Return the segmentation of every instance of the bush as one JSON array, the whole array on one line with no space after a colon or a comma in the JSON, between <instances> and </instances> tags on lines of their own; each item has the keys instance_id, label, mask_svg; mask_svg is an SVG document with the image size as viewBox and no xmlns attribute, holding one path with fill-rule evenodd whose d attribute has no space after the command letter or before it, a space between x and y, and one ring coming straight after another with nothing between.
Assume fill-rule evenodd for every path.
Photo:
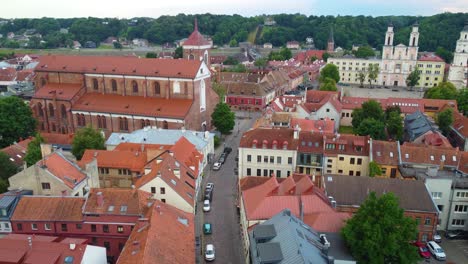
<instances>
[{"instance_id":1,"label":"bush","mask_svg":"<svg viewBox=\"0 0 468 264\"><path fill-rule=\"evenodd\" d=\"M214 147L217 148L221 143L221 139L217 136L215 134L214 139Z\"/></svg>"}]
</instances>

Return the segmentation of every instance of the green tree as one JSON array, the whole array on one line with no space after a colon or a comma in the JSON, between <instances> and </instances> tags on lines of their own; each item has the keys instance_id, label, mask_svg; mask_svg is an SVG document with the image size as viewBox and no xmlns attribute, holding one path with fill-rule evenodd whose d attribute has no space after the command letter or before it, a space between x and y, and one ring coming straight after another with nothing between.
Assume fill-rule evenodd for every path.
<instances>
[{"instance_id":1,"label":"green tree","mask_svg":"<svg viewBox=\"0 0 468 264\"><path fill-rule=\"evenodd\" d=\"M0 149L10 145L21 138L27 138L35 133L36 125L36 120L33 118L31 110L20 98L11 96L12 97L8 97L0 98Z\"/></svg>"},{"instance_id":2,"label":"green tree","mask_svg":"<svg viewBox=\"0 0 468 264\"><path fill-rule=\"evenodd\" d=\"M399 116L401 114L401 110L399 106L397 105L393 105L395 106L388 106L386 109L384 114L385 120L388 120L390 116L391 113L393 112L397 112Z\"/></svg>"},{"instance_id":3,"label":"green tree","mask_svg":"<svg viewBox=\"0 0 468 264\"><path fill-rule=\"evenodd\" d=\"M224 71L231 72L246 72L248 71L247 67L243 64L240 63L234 66L235 67L225 68Z\"/></svg>"},{"instance_id":4,"label":"green tree","mask_svg":"<svg viewBox=\"0 0 468 264\"><path fill-rule=\"evenodd\" d=\"M235 114L234 114L226 103L221 102L216 105L216 106L211 116L213 125L217 128L217 130L223 134L227 134L234 128L235 122Z\"/></svg>"},{"instance_id":5,"label":"green tree","mask_svg":"<svg viewBox=\"0 0 468 264\"><path fill-rule=\"evenodd\" d=\"M361 108L358 108L354 109L352 114L353 118L352 122L353 128L354 129L356 130L359 126L364 120L364 119L371 118L375 120L383 122L384 120L384 113L383 111L380 103L374 100L370 100L364 103L363 103Z\"/></svg>"},{"instance_id":6,"label":"green tree","mask_svg":"<svg viewBox=\"0 0 468 264\"><path fill-rule=\"evenodd\" d=\"M81 159L86 149L94 149L99 150L105 149L105 140L100 131L94 129L88 126L78 130L75 134L72 144L72 154L79 160Z\"/></svg>"},{"instance_id":7,"label":"green tree","mask_svg":"<svg viewBox=\"0 0 468 264\"><path fill-rule=\"evenodd\" d=\"M158 58L157 53L155 52L147 52L145 57L148 58Z\"/></svg>"},{"instance_id":8,"label":"green tree","mask_svg":"<svg viewBox=\"0 0 468 264\"><path fill-rule=\"evenodd\" d=\"M326 78L330 78L334 80L337 84L340 80L339 73L339 71L336 65L332 64L328 64L321 70L319 80L320 82L324 82Z\"/></svg>"},{"instance_id":9,"label":"green tree","mask_svg":"<svg viewBox=\"0 0 468 264\"><path fill-rule=\"evenodd\" d=\"M360 207L353 217L347 221L341 232L354 258L360 263L369 263L373 264L388 263L416 263L420 260L414 246L408 243L417 237L417 225L415 221L408 217L404 216L404 210L400 208L398 198L391 192L382 195L378 197L374 192L371 192L364 203Z\"/></svg>"},{"instance_id":10,"label":"green tree","mask_svg":"<svg viewBox=\"0 0 468 264\"><path fill-rule=\"evenodd\" d=\"M360 71L358 74L358 78L360 82L360 86L361 88L365 86L362 84L364 84L367 73L364 71Z\"/></svg>"},{"instance_id":11,"label":"green tree","mask_svg":"<svg viewBox=\"0 0 468 264\"><path fill-rule=\"evenodd\" d=\"M375 55L375 53L371 46L362 46L361 47L360 46L356 52L355 51L355 56L359 58L363 58L374 57Z\"/></svg>"},{"instance_id":12,"label":"green tree","mask_svg":"<svg viewBox=\"0 0 468 264\"><path fill-rule=\"evenodd\" d=\"M335 80L330 78L326 77L324 81L320 84L320 89L318 90L325 91L337 91L336 83Z\"/></svg>"},{"instance_id":13,"label":"green tree","mask_svg":"<svg viewBox=\"0 0 468 264\"><path fill-rule=\"evenodd\" d=\"M0 180L0 193L4 193L8 191L9 183L7 180L1 179Z\"/></svg>"},{"instance_id":14,"label":"green tree","mask_svg":"<svg viewBox=\"0 0 468 264\"><path fill-rule=\"evenodd\" d=\"M388 117L386 120L386 125L387 131L390 137L394 139L401 140L402 140L403 134L403 119L399 112L393 111L391 112L390 112Z\"/></svg>"},{"instance_id":15,"label":"green tree","mask_svg":"<svg viewBox=\"0 0 468 264\"><path fill-rule=\"evenodd\" d=\"M280 55L282 56L283 60L288 60L292 58L292 54L291 50L285 47L282 47L279 52Z\"/></svg>"},{"instance_id":16,"label":"green tree","mask_svg":"<svg viewBox=\"0 0 468 264\"><path fill-rule=\"evenodd\" d=\"M221 84L216 82L212 82L212 85L213 89L218 95L220 102L224 102L224 97L226 93L226 89Z\"/></svg>"},{"instance_id":17,"label":"green tree","mask_svg":"<svg viewBox=\"0 0 468 264\"><path fill-rule=\"evenodd\" d=\"M233 39L229 42L229 46L232 47L237 47L238 45L238 44L237 40Z\"/></svg>"},{"instance_id":18,"label":"green tree","mask_svg":"<svg viewBox=\"0 0 468 264\"><path fill-rule=\"evenodd\" d=\"M377 78L380 70L379 67L379 65L377 64L370 63L368 67L368 75L370 86L371 88L372 86L372 81L376 81Z\"/></svg>"},{"instance_id":19,"label":"green tree","mask_svg":"<svg viewBox=\"0 0 468 264\"><path fill-rule=\"evenodd\" d=\"M35 137L28 145L27 151L24 160L26 163L28 167L34 165L38 161L42 159L41 143L45 141L39 133L36 133Z\"/></svg>"},{"instance_id":20,"label":"green tree","mask_svg":"<svg viewBox=\"0 0 468 264\"><path fill-rule=\"evenodd\" d=\"M323 53L322 57L323 61L327 62L327 61L330 56L330 54L326 52L324 53Z\"/></svg>"},{"instance_id":21,"label":"green tree","mask_svg":"<svg viewBox=\"0 0 468 264\"><path fill-rule=\"evenodd\" d=\"M174 53L174 57L175 59L182 58L183 58L183 50L182 46L180 46L176 48Z\"/></svg>"},{"instance_id":22,"label":"green tree","mask_svg":"<svg viewBox=\"0 0 468 264\"><path fill-rule=\"evenodd\" d=\"M0 180L8 180L9 177L17 173L18 169L16 165L11 161L9 156L5 153L1 151L0 152Z\"/></svg>"},{"instance_id":23,"label":"green tree","mask_svg":"<svg viewBox=\"0 0 468 264\"><path fill-rule=\"evenodd\" d=\"M386 139L385 130L385 124L381 121L376 120L372 118L365 118L359 125L356 130L355 130L357 134L362 136L369 135L372 139L382 140Z\"/></svg>"},{"instance_id":24,"label":"green tree","mask_svg":"<svg viewBox=\"0 0 468 264\"><path fill-rule=\"evenodd\" d=\"M420 76L419 70L416 66L415 68L408 76L406 80L406 85L412 89L418 83Z\"/></svg>"},{"instance_id":25,"label":"green tree","mask_svg":"<svg viewBox=\"0 0 468 264\"><path fill-rule=\"evenodd\" d=\"M454 119L453 114L453 110L452 108L448 108L443 111L438 113L436 118L436 122L440 129L443 133L445 135L447 135L450 129L450 127L453 123Z\"/></svg>"},{"instance_id":26,"label":"green tree","mask_svg":"<svg viewBox=\"0 0 468 264\"><path fill-rule=\"evenodd\" d=\"M223 63L225 65L236 65L240 62L234 58L235 57L230 56L229 55Z\"/></svg>"},{"instance_id":27,"label":"green tree","mask_svg":"<svg viewBox=\"0 0 468 264\"><path fill-rule=\"evenodd\" d=\"M453 53L451 51L447 50L446 49L442 47L438 47L435 52L436 55L440 57L447 63L451 63L453 59Z\"/></svg>"},{"instance_id":28,"label":"green tree","mask_svg":"<svg viewBox=\"0 0 468 264\"><path fill-rule=\"evenodd\" d=\"M382 171L380 167L375 161L371 161L369 164L369 177L381 176L382 175Z\"/></svg>"},{"instance_id":29,"label":"green tree","mask_svg":"<svg viewBox=\"0 0 468 264\"><path fill-rule=\"evenodd\" d=\"M466 116L468 116L468 88L463 88L465 89L460 89L458 93L457 100L458 110L463 114Z\"/></svg>"},{"instance_id":30,"label":"green tree","mask_svg":"<svg viewBox=\"0 0 468 264\"><path fill-rule=\"evenodd\" d=\"M458 92L456 88L452 83L448 82L441 82L435 87L433 87L425 91L424 98L433 99L442 99L453 100L457 98L458 94Z\"/></svg>"},{"instance_id":31,"label":"green tree","mask_svg":"<svg viewBox=\"0 0 468 264\"><path fill-rule=\"evenodd\" d=\"M257 59L254 63L254 66L262 68L266 67L266 66L268 62L267 58L261 58Z\"/></svg>"},{"instance_id":32,"label":"green tree","mask_svg":"<svg viewBox=\"0 0 468 264\"><path fill-rule=\"evenodd\" d=\"M117 42L113 42L113 47L116 49L120 49L120 51L123 47L121 43L116 41Z\"/></svg>"}]
</instances>

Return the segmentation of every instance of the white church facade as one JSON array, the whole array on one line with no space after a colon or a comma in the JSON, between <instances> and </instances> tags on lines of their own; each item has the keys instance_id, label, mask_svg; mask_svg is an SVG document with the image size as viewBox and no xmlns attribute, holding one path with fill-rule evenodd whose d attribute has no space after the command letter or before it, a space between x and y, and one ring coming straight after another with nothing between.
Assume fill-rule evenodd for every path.
<instances>
[{"instance_id":1,"label":"white church facade","mask_svg":"<svg viewBox=\"0 0 468 264\"><path fill-rule=\"evenodd\" d=\"M462 88L467 87L468 75L468 22L466 22L465 25L460 34L460 37L456 44L456 50L455 48L453 63L451 64L449 73L448 77L448 81L452 82L457 88Z\"/></svg>"}]
</instances>

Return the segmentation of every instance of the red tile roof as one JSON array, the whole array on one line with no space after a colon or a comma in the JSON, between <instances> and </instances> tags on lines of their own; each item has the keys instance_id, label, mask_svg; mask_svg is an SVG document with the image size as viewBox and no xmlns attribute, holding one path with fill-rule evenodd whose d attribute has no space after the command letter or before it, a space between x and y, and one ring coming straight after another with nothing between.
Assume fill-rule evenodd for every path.
<instances>
[{"instance_id":1,"label":"red tile roof","mask_svg":"<svg viewBox=\"0 0 468 264\"><path fill-rule=\"evenodd\" d=\"M336 111L341 112L342 108L342 105L339 100L340 93L339 92L327 91L309 90L308 92L307 90L307 101L302 105L310 112L314 112L321 108L322 106L328 102L330 102L336 110Z\"/></svg>"},{"instance_id":2,"label":"red tile roof","mask_svg":"<svg viewBox=\"0 0 468 264\"><path fill-rule=\"evenodd\" d=\"M464 115L458 112L459 111L454 111L454 121L452 125L453 128L459 133L466 138L468 138L468 117L462 116Z\"/></svg>"},{"instance_id":3,"label":"red tile roof","mask_svg":"<svg viewBox=\"0 0 468 264\"><path fill-rule=\"evenodd\" d=\"M330 156L342 154L345 155L368 156L369 152L369 147L368 140L371 138L368 136L361 136L345 134L341 135L325 136L324 138L325 144L335 144L335 149L328 149L325 147L324 153ZM340 150L337 145L344 145L344 150Z\"/></svg>"},{"instance_id":4,"label":"red tile roof","mask_svg":"<svg viewBox=\"0 0 468 264\"><path fill-rule=\"evenodd\" d=\"M23 196L18 203L11 219L13 221L82 221L82 208L86 198L80 197L51 197L35 196Z\"/></svg>"},{"instance_id":5,"label":"red tile roof","mask_svg":"<svg viewBox=\"0 0 468 264\"><path fill-rule=\"evenodd\" d=\"M16 70L13 68L0 68L0 81L14 81L16 77Z\"/></svg>"},{"instance_id":6,"label":"red tile roof","mask_svg":"<svg viewBox=\"0 0 468 264\"><path fill-rule=\"evenodd\" d=\"M327 51L323 50L308 50L304 52L300 52L295 55L294 59L302 62L303 63L309 62L311 58L315 56L317 59L322 60L323 58L323 54Z\"/></svg>"},{"instance_id":7,"label":"red tile roof","mask_svg":"<svg viewBox=\"0 0 468 264\"><path fill-rule=\"evenodd\" d=\"M60 84L56 83L48 83L43 87L36 91L33 97L34 98L47 99L51 99L55 98L61 100L70 100L75 96L79 93L78 92L84 87L80 84L68 84L64 83Z\"/></svg>"},{"instance_id":8,"label":"red tile roof","mask_svg":"<svg viewBox=\"0 0 468 264\"><path fill-rule=\"evenodd\" d=\"M87 175L74 163L69 160L59 152L54 152L36 163L36 166L45 166L44 169L50 172L54 176L61 180L67 186L72 189L86 179Z\"/></svg>"},{"instance_id":9,"label":"red tile roof","mask_svg":"<svg viewBox=\"0 0 468 264\"><path fill-rule=\"evenodd\" d=\"M115 214L122 215L144 215L146 211L148 199L153 195L144 191L133 189L105 188L92 188L90 191L83 209L84 214L97 214L104 215L108 214L115 215ZM102 203L100 205L98 195L100 192L103 198ZM122 206L126 206L126 210L122 210Z\"/></svg>"},{"instance_id":10,"label":"red tile roof","mask_svg":"<svg viewBox=\"0 0 468 264\"><path fill-rule=\"evenodd\" d=\"M165 77L187 78L194 79L197 74L202 62L198 60L172 59L152 59L134 57L112 56L73 56L52 55L48 56L41 56L40 62L35 69L38 72L69 72L95 74L127 75L138 76Z\"/></svg>"},{"instance_id":11,"label":"red tile roof","mask_svg":"<svg viewBox=\"0 0 468 264\"><path fill-rule=\"evenodd\" d=\"M82 158L78 164L83 168L92 161L96 158L98 167L111 168L119 168L128 169L134 172L143 172L147 161L147 157L146 152L137 151L117 150L108 151L106 150L95 150L87 149L84 153Z\"/></svg>"},{"instance_id":12,"label":"red tile roof","mask_svg":"<svg viewBox=\"0 0 468 264\"><path fill-rule=\"evenodd\" d=\"M335 123L331 119L327 118L324 120L310 120L306 119L292 118L290 127L294 129L297 125L301 130L302 131L313 132L329 134L334 132Z\"/></svg>"},{"instance_id":13,"label":"red tile roof","mask_svg":"<svg viewBox=\"0 0 468 264\"><path fill-rule=\"evenodd\" d=\"M385 165L398 166L399 162L398 157L399 153L398 152L398 142L391 142L387 141L373 140L372 143L372 154L373 160L377 163L381 165Z\"/></svg>"},{"instance_id":14,"label":"red tile roof","mask_svg":"<svg viewBox=\"0 0 468 264\"><path fill-rule=\"evenodd\" d=\"M119 114L125 114L169 118L185 118L192 104L192 100L184 99L174 99L170 100L158 98L153 98L137 96L126 96L110 94L91 93L87 93L78 100L73 107L73 111L82 111L97 112Z\"/></svg>"},{"instance_id":15,"label":"red tile roof","mask_svg":"<svg viewBox=\"0 0 468 264\"><path fill-rule=\"evenodd\" d=\"M195 239L194 216L169 205L156 200L151 209L148 222L140 221L135 227L119 257L117 264L132 264L136 263L145 264L151 264L155 263L162 264L185 263L195 263Z\"/></svg>"},{"instance_id":16,"label":"red tile roof","mask_svg":"<svg viewBox=\"0 0 468 264\"><path fill-rule=\"evenodd\" d=\"M18 166L22 166L23 164L24 157L26 153L28 145L33 139L32 137L29 138L21 141L17 143L16 142L9 146L2 149L1 151L7 154L14 163Z\"/></svg>"},{"instance_id":17,"label":"red tile roof","mask_svg":"<svg viewBox=\"0 0 468 264\"><path fill-rule=\"evenodd\" d=\"M352 215L350 213L340 212L332 211L334 212L323 212L307 214L304 215L304 223L310 226L319 232L326 232L339 233L342 228L347 220L351 218Z\"/></svg>"},{"instance_id":18,"label":"red tile roof","mask_svg":"<svg viewBox=\"0 0 468 264\"><path fill-rule=\"evenodd\" d=\"M443 64L444 60L443 59L436 55L432 53L428 54L426 54L422 56L417 60L420 61L425 61L442 62Z\"/></svg>"},{"instance_id":19,"label":"red tile roof","mask_svg":"<svg viewBox=\"0 0 468 264\"><path fill-rule=\"evenodd\" d=\"M191 143L186 137L182 136L172 147L170 150L174 155L177 161L183 163L189 168L193 168L194 176L197 176L199 171L199 166L203 159L203 155L196 148L196 146Z\"/></svg>"},{"instance_id":20,"label":"red tile roof","mask_svg":"<svg viewBox=\"0 0 468 264\"><path fill-rule=\"evenodd\" d=\"M450 148L430 146L421 145L413 144L405 142L404 144L400 146L401 157L402 163L411 163L433 165L442 165L446 166L457 167L459 163L460 157L460 151L456 148Z\"/></svg>"},{"instance_id":21,"label":"red tile roof","mask_svg":"<svg viewBox=\"0 0 468 264\"><path fill-rule=\"evenodd\" d=\"M43 140L49 144L69 145L71 145L73 140L74 134L66 134L52 133L48 133L42 132L39 134L45 139Z\"/></svg>"},{"instance_id":22,"label":"red tile roof","mask_svg":"<svg viewBox=\"0 0 468 264\"><path fill-rule=\"evenodd\" d=\"M465 151L461 153L460 158L460 162L458 168L458 170L464 173L464 174L468 174L468 152Z\"/></svg>"},{"instance_id":23,"label":"red tile roof","mask_svg":"<svg viewBox=\"0 0 468 264\"><path fill-rule=\"evenodd\" d=\"M306 131L301 131L299 135L299 144L298 151L302 153L307 152L323 153L324 145L323 146L324 138L324 134L318 133L314 133Z\"/></svg>"},{"instance_id":24,"label":"red tile roof","mask_svg":"<svg viewBox=\"0 0 468 264\"><path fill-rule=\"evenodd\" d=\"M188 38L183 44L183 46L200 46L211 45L211 41L210 43L207 39L206 40L203 36L198 30L198 26L196 20L195 23L194 30Z\"/></svg>"},{"instance_id":25,"label":"red tile roof","mask_svg":"<svg viewBox=\"0 0 468 264\"><path fill-rule=\"evenodd\" d=\"M256 142L256 148L262 148L264 142L266 142L267 148L273 148L273 142L276 141L277 143L277 149L282 149L285 143L288 150L293 150L297 149L298 140L293 138L294 130L289 128L257 128L246 132L243 135L240 142L240 147L247 148L252 148L254 142Z\"/></svg>"}]
</instances>

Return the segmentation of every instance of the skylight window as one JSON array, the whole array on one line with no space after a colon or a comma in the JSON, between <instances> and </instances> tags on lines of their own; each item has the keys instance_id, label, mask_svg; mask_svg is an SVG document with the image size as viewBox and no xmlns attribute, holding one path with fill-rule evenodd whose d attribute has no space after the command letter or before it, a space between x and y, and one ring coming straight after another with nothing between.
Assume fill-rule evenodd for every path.
<instances>
[{"instance_id":1,"label":"skylight window","mask_svg":"<svg viewBox=\"0 0 468 264\"><path fill-rule=\"evenodd\" d=\"M125 213L126 212L128 207L126 205L122 205L120 208L120 212L123 213Z\"/></svg>"},{"instance_id":2,"label":"skylight window","mask_svg":"<svg viewBox=\"0 0 468 264\"><path fill-rule=\"evenodd\" d=\"M111 204L108 208L108 212L113 212L115 207L112 205Z\"/></svg>"}]
</instances>

